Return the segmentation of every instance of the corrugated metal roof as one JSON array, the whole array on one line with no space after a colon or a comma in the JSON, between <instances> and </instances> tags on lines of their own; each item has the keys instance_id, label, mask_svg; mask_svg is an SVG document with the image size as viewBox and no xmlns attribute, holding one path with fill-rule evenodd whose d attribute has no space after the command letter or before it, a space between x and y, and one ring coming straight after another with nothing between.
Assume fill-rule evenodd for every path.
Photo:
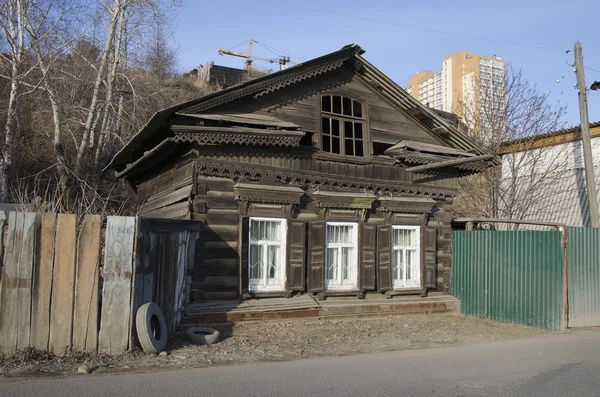
<instances>
[{"instance_id":1,"label":"corrugated metal roof","mask_svg":"<svg viewBox=\"0 0 600 397\"><path fill-rule=\"evenodd\" d=\"M507 146L517 144L524 142L530 142L536 140L558 136L581 131L581 126L577 125L563 129L540 134L534 135L527 137L514 139L503 142L501 146ZM600 127L600 121L590 123L590 128Z\"/></svg>"}]
</instances>

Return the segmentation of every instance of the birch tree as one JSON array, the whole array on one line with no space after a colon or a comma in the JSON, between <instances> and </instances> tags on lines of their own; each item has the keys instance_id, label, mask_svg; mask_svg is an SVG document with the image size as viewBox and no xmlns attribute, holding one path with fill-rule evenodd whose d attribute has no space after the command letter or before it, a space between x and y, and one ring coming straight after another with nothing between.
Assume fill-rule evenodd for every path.
<instances>
[{"instance_id":1,"label":"birch tree","mask_svg":"<svg viewBox=\"0 0 600 397\"><path fill-rule=\"evenodd\" d=\"M54 33L61 21L64 14L57 10L57 2L38 0L3 0L0 4L0 30L5 39L8 46L8 53L0 53L0 58L10 66L10 74L1 76L10 82L10 91L7 105L2 146L2 153L0 159L0 203L9 200L9 188L12 168L14 160L14 151L15 141L19 132L19 115L18 111L19 101L25 96L35 91L43 84L44 74L35 81L29 79L35 74L40 62L31 57L32 50L42 41L47 39ZM32 30L36 32L34 36L30 35Z\"/></svg>"},{"instance_id":2,"label":"birch tree","mask_svg":"<svg viewBox=\"0 0 600 397\"><path fill-rule=\"evenodd\" d=\"M522 70L515 70L508 64L505 75L501 79L484 84L480 81L473 81L473 92L481 94L479 102L468 96L462 99L459 111L462 117L462 127L470 138L487 148L489 152L502 157L502 165L490 168L480 174L462 178L459 182L459 194L455 201L454 209L460 216L488 216L493 218L526 219L532 215L534 204L545 197L549 191L546 186L559 180L566 161L566 155L559 150L551 148L536 148L534 136L559 130L565 127L565 107L559 104L551 104L548 93L541 92L534 83L525 78Z\"/></svg>"}]
</instances>

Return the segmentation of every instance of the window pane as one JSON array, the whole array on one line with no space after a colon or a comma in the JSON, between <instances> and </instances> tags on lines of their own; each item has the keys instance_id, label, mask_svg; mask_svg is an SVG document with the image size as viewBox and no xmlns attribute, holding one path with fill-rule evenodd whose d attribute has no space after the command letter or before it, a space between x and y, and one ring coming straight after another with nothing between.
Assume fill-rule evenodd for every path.
<instances>
[{"instance_id":1,"label":"window pane","mask_svg":"<svg viewBox=\"0 0 600 397\"><path fill-rule=\"evenodd\" d=\"M262 262L261 258L262 254L262 247L258 245L251 244L249 248L249 279L262 279Z\"/></svg>"},{"instance_id":2,"label":"window pane","mask_svg":"<svg viewBox=\"0 0 600 397\"><path fill-rule=\"evenodd\" d=\"M348 121L347 120L344 124L344 134L346 138L352 138L354 137L353 130L353 123Z\"/></svg>"},{"instance_id":3,"label":"window pane","mask_svg":"<svg viewBox=\"0 0 600 397\"><path fill-rule=\"evenodd\" d=\"M342 110L341 97L339 96L333 96L333 113L338 114L342 114Z\"/></svg>"},{"instance_id":4,"label":"window pane","mask_svg":"<svg viewBox=\"0 0 600 397\"><path fill-rule=\"evenodd\" d=\"M393 268L392 275L393 279L398 280L402 279L402 271L401 267L402 259L401 261L402 253L403 253L401 249L396 249L395 251L394 249L393 262Z\"/></svg>"},{"instance_id":5,"label":"window pane","mask_svg":"<svg viewBox=\"0 0 600 397\"><path fill-rule=\"evenodd\" d=\"M355 146L355 150L354 155L356 156L360 156L360 157L364 156L363 145L363 141L361 140L358 140L354 141Z\"/></svg>"},{"instance_id":6,"label":"window pane","mask_svg":"<svg viewBox=\"0 0 600 397\"><path fill-rule=\"evenodd\" d=\"M252 220L250 227L250 236L251 240L265 241L276 242L281 242L281 221L270 221Z\"/></svg>"},{"instance_id":7,"label":"window pane","mask_svg":"<svg viewBox=\"0 0 600 397\"><path fill-rule=\"evenodd\" d=\"M330 123L331 119L326 117L323 117L322 120L322 133L325 134L329 135L331 132Z\"/></svg>"},{"instance_id":8,"label":"window pane","mask_svg":"<svg viewBox=\"0 0 600 397\"><path fill-rule=\"evenodd\" d=\"M352 100L344 97L343 100L343 114L348 116L352 116Z\"/></svg>"},{"instance_id":9,"label":"window pane","mask_svg":"<svg viewBox=\"0 0 600 397\"><path fill-rule=\"evenodd\" d=\"M357 139L363 139L363 134L362 127L363 127L362 123L354 123L354 137Z\"/></svg>"},{"instance_id":10,"label":"window pane","mask_svg":"<svg viewBox=\"0 0 600 397\"><path fill-rule=\"evenodd\" d=\"M353 225L327 225L327 243L342 244L353 244Z\"/></svg>"},{"instance_id":11,"label":"window pane","mask_svg":"<svg viewBox=\"0 0 600 397\"><path fill-rule=\"evenodd\" d=\"M329 135L324 135L323 138L323 151L327 152L331 152L331 139Z\"/></svg>"},{"instance_id":12,"label":"window pane","mask_svg":"<svg viewBox=\"0 0 600 397\"><path fill-rule=\"evenodd\" d=\"M342 271L341 278L342 284L347 284L348 282L352 282L353 277L352 270L354 267L353 247L344 247L342 248L341 273Z\"/></svg>"},{"instance_id":13,"label":"window pane","mask_svg":"<svg viewBox=\"0 0 600 397\"><path fill-rule=\"evenodd\" d=\"M331 125L332 135L337 136L341 135L340 134L340 124L339 120L333 119L331 121Z\"/></svg>"},{"instance_id":14,"label":"window pane","mask_svg":"<svg viewBox=\"0 0 600 397\"><path fill-rule=\"evenodd\" d=\"M331 153L341 154L340 153L340 139L337 137L332 137L332 144Z\"/></svg>"},{"instance_id":15,"label":"window pane","mask_svg":"<svg viewBox=\"0 0 600 397\"><path fill-rule=\"evenodd\" d=\"M351 139L345 139L345 155L354 155L354 141Z\"/></svg>"},{"instance_id":16,"label":"window pane","mask_svg":"<svg viewBox=\"0 0 600 397\"><path fill-rule=\"evenodd\" d=\"M354 117L362 117L362 107L360 103L356 101L353 101L353 113Z\"/></svg>"},{"instance_id":17,"label":"window pane","mask_svg":"<svg viewBox=\"0 0 600 397\"><path fill-rule=\"evenodd\" d=\"M406 267L407 265L406 278L407 276L406 285L419 285L418 274L418 264L416 256L416 250L412 249L406 251L407 262Z\"/></svg>"},{"instance_id":18,"label":"window pane","mask_svg":"<svg viewBox=\"0 0 600 397\"><path fill-rule=\"evenodd\" d=\"M322 111L327 112L331 112L331 97L329 96L323 96L322 99Z\"/></svg>"},{"instance_id":19,"label":"window pane","mask_svg":"<svg viewBox=\"0 0 600 397\"><path fill-rule=\"evenodd\" d=\"M279 262L281 261L280 256L281 246L275 246L273 245L268 247L268 278L275 279L279 280L279 276L278 272L281 267Z\"/></svg>"},{"instance_id":20,"label":"window pane","mask_svg":"<svg viewBox=\"0 0 600 397\"><path fill-rule=\"evenodd\" d=\"M338 252L338 248L328 248L326 255L326 280L336 280L336 274L338 258L337 259Z\"/></svg>"}]
</instances>

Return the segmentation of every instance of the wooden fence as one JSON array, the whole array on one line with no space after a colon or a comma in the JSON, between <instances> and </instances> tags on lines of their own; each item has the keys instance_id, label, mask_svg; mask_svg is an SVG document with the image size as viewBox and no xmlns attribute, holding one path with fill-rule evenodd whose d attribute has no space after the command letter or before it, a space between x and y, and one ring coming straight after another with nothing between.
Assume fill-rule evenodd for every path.
<instances>
[{"instance_id":1,"label":"wooden fence","mask_svg":"<svg viewBox=\"0 0 600 397\"><path fill-rule=\"evenodd\" d=\"M199 230L199 222L159 219L109 216L106 221L104 242L102 246L103 222L99 215L86 215L79 226L75 214L45 214L10 212L6 232L2 226L0 233L5 233L5 244L0 244L0 252L3 256L2 278L0 282L0 352L10 354L30 347L63 355L72 352L98 352L117 355L128 350L135 341L135 312L142 303L153 301L163 309L170 333L174 331L180 320L182 308L188 301L195 240L195 232ZM0 225L4 225L6 217L0 211Z\"/></svg>"}]
</instances>

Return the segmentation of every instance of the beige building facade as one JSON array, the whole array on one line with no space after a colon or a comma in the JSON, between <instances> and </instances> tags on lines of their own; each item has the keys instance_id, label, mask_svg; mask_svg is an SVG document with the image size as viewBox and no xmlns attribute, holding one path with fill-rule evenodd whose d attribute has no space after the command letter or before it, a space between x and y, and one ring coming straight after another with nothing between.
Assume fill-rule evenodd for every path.
<instances>
[{"instance_id":1,"label":"beige building facade","mask_svg":"<svg viewBox=\"0 0 600 397\"><path fill-rule=\"evenodd\" d=\"M456 52L449 55L442 60L442 71L434 72L428 71L417 73L409 78L407 90L412 96L428 106L436 109L454 113L461 117L466 125L475 129L484 129L491 123L496 121L497 117L505 112L505 63L501 58L476 55L470 52Z\"/></svg>"}]
</instances>

